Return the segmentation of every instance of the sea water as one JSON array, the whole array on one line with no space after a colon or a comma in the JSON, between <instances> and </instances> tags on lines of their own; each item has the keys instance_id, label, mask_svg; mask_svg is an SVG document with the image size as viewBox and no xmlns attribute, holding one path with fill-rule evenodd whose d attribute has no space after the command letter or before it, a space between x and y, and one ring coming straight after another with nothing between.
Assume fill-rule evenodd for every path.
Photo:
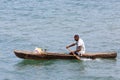
<instances>
[{"instance_id":1,"label":"sea water","mask_svg":"<svg viewBox=\"0 0 120 80\"><path fill-rule=\"evenodd\" d=\"M120 75L120 59L119 55L120 51L120 39L119 35L120 35L120 0L0 0L0 80L119 80L120 78L119 73ZM48 51L53 52L70 53L65 49L66 45L75 42L73 38L74 34L79 34L82 39L84 40L86 48L86 52L101 52L116 51L118 55L116 59L105 59L89 60L85 59L80 61L76 60L42 60L38 61L30 60L26 60L20 59L15 56L13 52L15 49L24 50L28 50L32 51L35 47L39 47L47 50ZM74 50L74 47L70 49Z\"/></svg>"}]
</instances>

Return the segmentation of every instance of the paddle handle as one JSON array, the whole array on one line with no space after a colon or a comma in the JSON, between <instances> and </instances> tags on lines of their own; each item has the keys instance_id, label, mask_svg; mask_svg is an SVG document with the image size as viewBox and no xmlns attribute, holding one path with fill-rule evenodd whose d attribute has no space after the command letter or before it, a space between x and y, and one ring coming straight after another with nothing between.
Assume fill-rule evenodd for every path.
<instances>
[{"instance_id":1,"label":"paddle handle","mask_svg":"<svg viewBox=\"0 0 120 80\"><path fill-rule=\"evenodd\" d=\"M72 52L72 54L79 60L80 60L80 57L78 56L74 53L73 52L73 51L71 51L68 47L67 49L71 52Z\"/></svg>"}]
</instances>

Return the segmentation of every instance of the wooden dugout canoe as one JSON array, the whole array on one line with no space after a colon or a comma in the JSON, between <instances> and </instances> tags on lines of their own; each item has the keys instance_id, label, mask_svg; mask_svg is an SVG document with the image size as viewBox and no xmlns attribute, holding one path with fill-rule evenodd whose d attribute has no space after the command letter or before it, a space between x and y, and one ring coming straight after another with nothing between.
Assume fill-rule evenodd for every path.
<instances>
[{"instance_id":1,"label":"wooden dugout canoe","mask_svg":"<svg viewBox=\"0 0 120 80\"><path fill-rule=\"evenodd\" d=\"M24 59L31 59L35 60L48 59L76 59L76 57L72 55L61 53L54 53L46 52L45 54L41 54L33 52L34 51L29 51L15 50L14 52L17 57ZM115 52L101 52L97 53L86 53L79 57L82 58L89 58L93 59L98 58L106 58L104 59L112 58L116 58L117 57L117 53Z\"/></svg>"}]
</instances>

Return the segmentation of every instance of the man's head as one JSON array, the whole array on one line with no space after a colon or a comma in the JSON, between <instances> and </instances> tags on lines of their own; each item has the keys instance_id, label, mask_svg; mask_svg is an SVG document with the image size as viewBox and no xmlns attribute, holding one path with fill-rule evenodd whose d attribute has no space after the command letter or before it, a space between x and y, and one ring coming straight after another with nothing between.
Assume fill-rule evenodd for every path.
<instances>
[{"instance_id":1,"label":"man's head","mask_svg":"<svg viewBox=\"0 0 120 80\"><path fill-rule=\"evenodd\" d=\"M77 35L74 35L74 40L77 41L79 40L79 35L75 34Z\"/></svg>"}]
</instances>

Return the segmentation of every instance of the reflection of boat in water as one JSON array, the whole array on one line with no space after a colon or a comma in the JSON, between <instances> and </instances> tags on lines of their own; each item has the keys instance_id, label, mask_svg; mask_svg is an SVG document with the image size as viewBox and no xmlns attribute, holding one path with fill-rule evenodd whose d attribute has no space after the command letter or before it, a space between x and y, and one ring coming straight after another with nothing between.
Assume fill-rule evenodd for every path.
<instances>
[{"instance_id":1,"label":"reflection of boat in water","mask_svg":"<svg viewBox=\"0 0 120 80\"><path fill-rule=\"evenodd\" d=\"M18 63L19 67L21 64L21 66L34 65L40 65L38 66L43 65L49 65L53 64L53 60L39 60L35 61L37 60L31 60L25 59Z\"/></svg>"},{"instance_id":2,"label":"reflection of boat in water","mask_svg":"<svg viewBox=\"0 0 120 80\"><path fill-rule=\"evenodd\" d=\"M60 53L55 53L45 52L45 54L41 54L33 52L34 51L29 51L15 50L14 52L17 57L24 59L31 59L35 60L48 59L76 59L76 57L72 55ZM112 58L116 58L117 57L117 53L115 52L101 52L97 53L86 53L79 57L84 58L89 58L93 59L98 58L106 58L104 59Z\"/></svg>"}]
</instances>

